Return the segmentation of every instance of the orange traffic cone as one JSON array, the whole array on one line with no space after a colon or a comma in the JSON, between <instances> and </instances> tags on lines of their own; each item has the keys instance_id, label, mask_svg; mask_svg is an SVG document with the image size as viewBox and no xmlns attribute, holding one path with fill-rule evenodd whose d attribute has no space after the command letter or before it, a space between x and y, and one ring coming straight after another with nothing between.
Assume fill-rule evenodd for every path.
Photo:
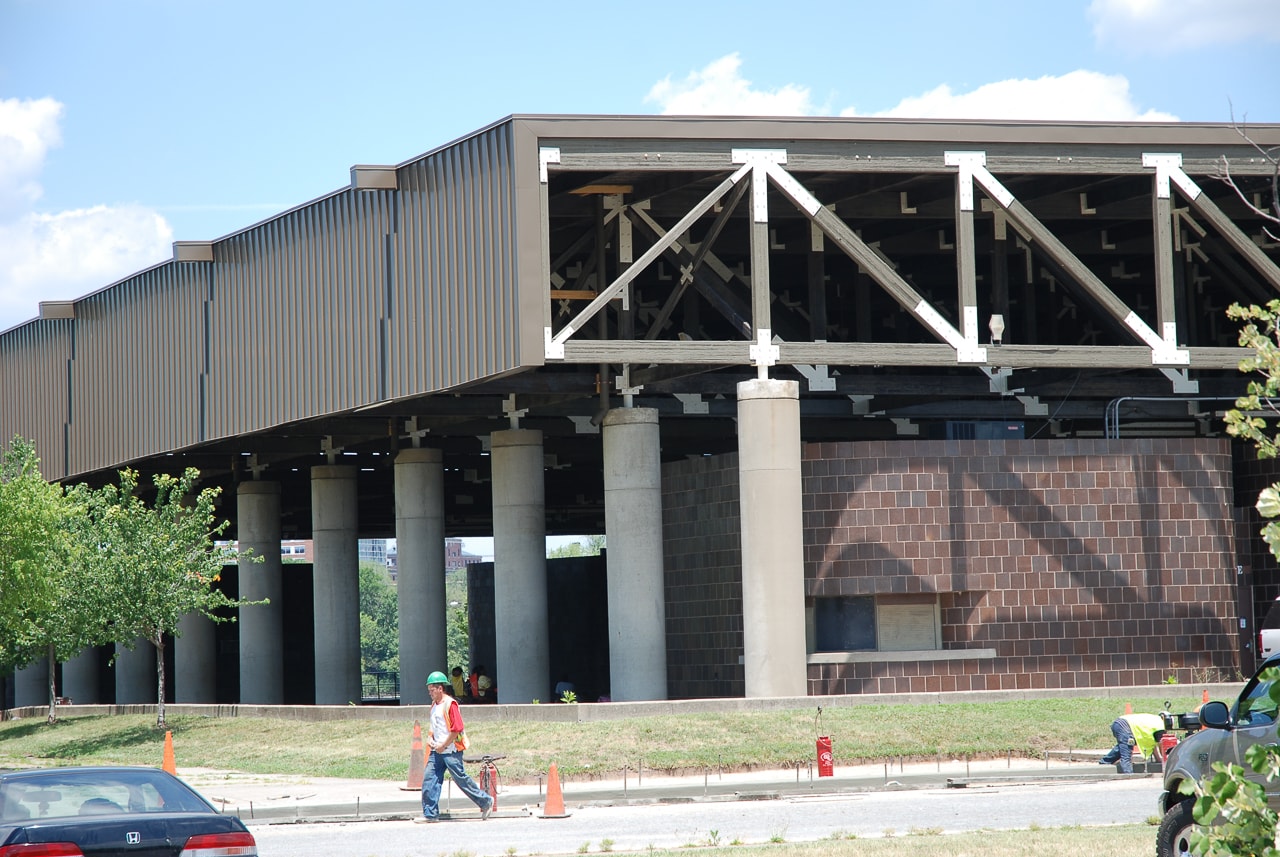
<instances>
[{"instance_id":1,"label":"orange traffic cone","mask_svg":"<svg viewBox=\"0 0 1280 857\"><path fill-rule=\"evenodd\" d=\"M422 733L420 722L415 719L413 728L407 785L401 790L418 791L422 789L425 771L424 747L422 741Z\"/></svg>"},{"instance_id":2,"label":"orange traffic cone","mask_svg":"<svg viewBox=\"0 0 1280 857\"><path fill-rule=\"evenodd\" d=\"M565 818L569 816L565 809L556 763L552 762L549 769L547 795L543 805L543 811L540 817L545 818Z\"/></svg>"},{"instance_id":3,"label":"orange traffic cone","mask_svg":"<svg viewBox=\"0 0 1280 857\"><path fill-rule=\"evenodd\" d=\"M1207 688L1204 688L1202 694L1202 704L1209 702L1209 692Z\"/></svg>"},{"instance_id":4,"label":"orange traffic cone","mask_svg":"<svg viewBox=\"0 0 1280 857\"><path fill-rule=\"evenodd\" d=\"M175 756L171 731L166 731L163 753L162 769L171 775L176 775L176 765Z\"/></svg>"},{"instance_id":5,"label":"orange traffic cone","mask_svg":"<svg viewBox=\"0 0 1280 857\"><path fill-rule=\"evenodd\" d=\"M1133 712L1132 704L1127 702L1125 705L1125 715L1132 714Z\"/></svg>"}]
</instances>

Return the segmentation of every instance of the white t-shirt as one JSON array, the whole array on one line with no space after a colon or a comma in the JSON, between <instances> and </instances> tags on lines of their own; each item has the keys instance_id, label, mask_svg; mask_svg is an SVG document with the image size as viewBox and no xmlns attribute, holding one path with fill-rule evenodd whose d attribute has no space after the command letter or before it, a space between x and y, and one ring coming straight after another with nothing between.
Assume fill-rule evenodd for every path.
<instances>
[{"instance_id":1,"label":"white t-shirt","mask_svg":"<svg viewBox=\"0 0 1280 857\"><path fill-rule=\"evenodd\" d=\"M451 707L457 705L456 700L445 693L440 703L432 705L430 717L430 743L433 748L447 738L451 731L461 732L461 729L453 730L449 728L448 718ZM452 742L438 752L446 753L453 752L457 749L455 744ZM461 726L461 713L457 711L455 725Z\"/></svg>"}]
</instances>

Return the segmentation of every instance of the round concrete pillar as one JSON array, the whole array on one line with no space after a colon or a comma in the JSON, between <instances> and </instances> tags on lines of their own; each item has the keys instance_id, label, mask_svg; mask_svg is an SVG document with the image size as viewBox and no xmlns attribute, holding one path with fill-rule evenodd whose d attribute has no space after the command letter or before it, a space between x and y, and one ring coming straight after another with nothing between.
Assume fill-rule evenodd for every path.
<instances>
[{"instance_id":1,"label":"round concrete pillar","mask_svg":"<svg viewBox=\"0 0 1280 857\"><path fill-rule=\"evenodd\" d=\"M176 703L209 704L216 702L216 662L217 658L214 622L202 614L190 612L179 620L178 636L174 639L174 679L173 698Z\"/></svg>"},{"instance_id":2,"label":"round concrete pillar","mask_svg":"<svg viewBox=\"0 0 1280 857\"><path fill-rule=\"evenodd\" d=\"M243 599L268 603L240 607L237 620L239 633L239 700L242 704L283 704L283 617L280 508L281 488L279 483L268 481L241 482L237 489L237 535L239 547L262 562L240 562L238 569L239 596Z\"/></svg>"},{"instance_id":3,"label":"round concrete pillar","mask_svg":"<svg viewBox=\"0 0 1280 857\"><path fill-rule=\"evenodd\" d=\"M495 617L497 658L495 679L500 703L529 703L534 699L547 700L550 683L550 669L547 604L544 467L541 431L513 429L491 434L493 505Z\"/></svg>"},{"instance_id":4,"label":"round concrete pillar","mask_svg":"<svg viewBox=\"0 0 1280 857\"><path fill-rule=\"evenodd\" d=\"M114 702L118 705L153 704L157 702L158 679L155 647L145 640L140 638L135 641L133 650L125 648L121 643L115 646L115 677L116 697Z\"/></svg>"},{"instance_id":5,"label":"round concrete pillar","mask_svg":"<svg viewBox=\"0 0 1280 857\"><path fill-rule=\"evenodd\" d=\"M62 664L62 695L71 699L73 704L95 704L101 702L100 670L99 650L95 647L90 647Z\"/></svg>"},{"instance_id":6,"label":"round concrete pillar","mask_svg":"<svg viewBox=\"0 0 1280 857\"><path fill-rule=\"evenodd\" d=\"M448 673L446 633L443 482L442 454L440 450L416 448L399 451L394 463L399 634L400 701L402 705L430 704L430 698L425 684L427 675L435 669Z\"/></svg>"},{"instance_id":7,"label":"round concrete pillar","mask_svg":"<svg viewBox=\"0 0 1280 857\"><path fill-rule=\"evenodd\" d=\"M807 661L805 633L800 425L797 381L758 379L737 384L743 603L745 696L750 697L802 696L807 694Z\"/></svg>"},{"instance_id":8,"label":"round concrete pillar","mask_svg":"<svg viewBox=\"0 0 1280 857\"><path fill-rule=\"evenodd\" d=\"M358 560L357 469L350 466L324 465L311 468L313 561L313 605L315 640L315 704L359 704L361 699Z\"/></svg>"},{"instance_id":9,"label":"round concrete pillar","mask_svg":"<svg viewBox=\"0 0 1280 857\"><path fill-rule=\"evenodd\" d=\"M48 674L48 662L47 657L41 657L26 666L15 671L15 707L44 706L49 705Z\"/></svg>"},{"instance_id":10,"label":"round concrete pillar","mask_svg":"<svg viewBox=\"0 0 1280 857\"><path fill-rule=\"evenodd\" d=\"M648 408L610 409L603 420L603 454L608 581L608 608L610 691L613 701L666 700L667 694L664 579L662 526L660 450L658 410Z\"/></svg>"}]
</instances>

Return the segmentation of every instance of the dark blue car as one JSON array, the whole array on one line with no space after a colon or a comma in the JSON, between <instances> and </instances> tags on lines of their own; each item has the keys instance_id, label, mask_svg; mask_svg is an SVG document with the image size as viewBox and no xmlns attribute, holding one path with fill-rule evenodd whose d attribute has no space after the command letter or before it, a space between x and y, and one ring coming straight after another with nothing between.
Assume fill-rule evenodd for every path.
<instances>
[{"instance_id":1,"label":"dark blue car","mask_svg":"<svg viewBox=\"0 0 1280 857\"><path fill-rule=\"evenodd\" d=\"M222 814L181 780L159 769L140 767L72 767L0 772L0 857L225 857L257 857L256 841L238 817Z\"/></svg>"}]
</instances>

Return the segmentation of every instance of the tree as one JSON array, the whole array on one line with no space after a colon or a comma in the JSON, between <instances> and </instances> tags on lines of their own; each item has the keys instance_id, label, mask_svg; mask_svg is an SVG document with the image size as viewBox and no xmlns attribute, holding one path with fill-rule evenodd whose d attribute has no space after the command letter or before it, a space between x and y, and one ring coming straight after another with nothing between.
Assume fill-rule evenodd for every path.
<instances>
[{"instance_id":1,"label":"tree","mask_svg":"<svg viewBox=\"0 0 1280 857\"><path fill-rule=\"evenodd\" d=\"M57 720L56 664L89 647L106 641L106 621L93 587L88 584L80 534L84 526L83 508L76 498L42 477L34 445L18 436L0 460L0 668L20 667L44 656L48 664L48 723Z\"/></svg>"},{"instance_id":2,"label":"tree","mask_svg":"<svg viewBox=\"0 0 1280 857\"><path fill-rule=\"evenodd\" d=\"M227 529L228 521L217 522L214 507L220 488L207 488L195 493L199 472L189 467L180 478L162 474L154 476L155 498L150 508L138 497L138 474L129 468L119 473L120 486L107 485L96 491L78 485L76 493L87 509L87 524L81 535L92 543L95 589L105 604L113 605L111 620L112 639L127 646L140 637L155 647L157 655L158 728L165 728L164 638L178 635L179 622L186 614L199 613L216 622L228 620L214 611L261 602L228 599L215 585L231 552L214 546L214 539ZM262 560L241 555L240 562Z\"/></svg>"},{"instance_id":3,"label":"tree","mask_svg":"<svg viewBox=\"0 0 1280 857\"><path fill-rule=\"evenodd\" d=\"M1198 784L1184 783L1184 791L1197 793L1193 816L1201 826L1193 843L1196 853L1212 857L1239 855L1277 856L1276 832L1279 815L1268 806L1264 785L1246 778L1244 769L1238 764L1217 762L1213 764L1214 776ZM1271 300L1265 307L1232 305L1228 310L1229 317L1244 322L1238 343L1253 350L1253 355L1241 361L1240 370L1255 375L1248 385L1247 392L1225 416L1228 434L1253 443L1259 459L1275 459L1280 451L1280 433L1267 421L1280 415L1276 400L1280 393L1280 300ZM1280 481L1261 490L1256 507L1265 522L1261 533L1273 555L1280 559ZM1280 747L1260 744L1247 748L1244 761L1271 782L1280 770ZM1280 705L1280 681L1271 687L1272 699Z\"/></svg>"},{"instance_id":4,"label":"tree","mask_svg":"<svg viewBox=\"0 0 1280 857\"><path fill-rule=\"evenodd\" d=\"M602 535L591 535L582 540L572 542L550 550L547 554L547 558L564 558L601 555L606 546L606 537Z\"/></svg>"},{"instance_id":5,"label":"tree","mask_svg":"<svg viewBox=\"0 0 1280 857\"><path fill-rule=\"evenodd\" d=\"M1269 221L1271 225L1264 227L1264 232L1273 241L1280 241L1280 147L1265 148L1250 137L1245 120L1236 121L1233 108L1232 113L1232 124L1237 132L1273 169L1269 179L1271 200L1269 210L1256 205L1243 189L1239 187L1232 173L1229 159L1225 156L1221 156L1218 161L1218 170L1214 177L1231 188L1246 206Z\"/></svg>"},{"instance_id":6,"label":"tree","mask_svg":"<svg viewBox=\"0 0 1280 857\"><path fill-rule=\"evenodd\" d=\"M362 561L359 566L360 631L362 672L398 671L399 661L398 592L392 584L386 568L374 562Z\"/></svg>"}]
</instances>

